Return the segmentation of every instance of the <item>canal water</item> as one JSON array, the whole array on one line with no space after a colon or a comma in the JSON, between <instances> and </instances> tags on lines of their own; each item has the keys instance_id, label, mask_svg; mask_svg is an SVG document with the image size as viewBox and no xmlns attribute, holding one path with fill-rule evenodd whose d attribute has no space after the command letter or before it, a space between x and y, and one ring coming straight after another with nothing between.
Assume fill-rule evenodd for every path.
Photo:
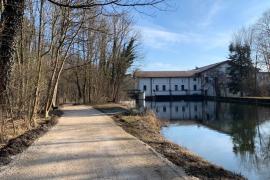
<instances>
[{"instance_id":1,"label":"canal water","mask_svg":"<svg viewBox=\"0 0 270 180\"><path fill-rule=\"evenodd\" d=\"M215 164L223 167L234 172L239 173L252 180L265 180L270 179L270 107L240 104L234 103L224 103L212 101L197 101L161 102L153 102L148 101L143 103L143 107L153 110L160 119L170 120L168 126L162 128L161 133L168 139L186 148L207 160Z\"/></svg>"}]
</instances>

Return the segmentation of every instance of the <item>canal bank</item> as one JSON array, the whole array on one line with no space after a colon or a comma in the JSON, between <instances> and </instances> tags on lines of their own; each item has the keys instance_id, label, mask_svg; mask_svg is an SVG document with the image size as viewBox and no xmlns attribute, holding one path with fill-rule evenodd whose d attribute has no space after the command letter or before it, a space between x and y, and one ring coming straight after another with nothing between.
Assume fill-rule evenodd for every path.
<instances>
[{"instance_id":1,"label":"canal bank","mask_svg":"<svg viewBox=\"0 0 270 180\"><path fill-rule=\"evenodd\" d=\"M149 113L145 115L133 115L127 112L126 115L117 115L114 117L116 122L120 126L126 131L149 145L165 157L175 164L183 168L187 174L193 176L197 177L201 179L246 179L239 175L224 169L224 168L214 165L198 156L186 149L165 139L160 133L161 128L162 124L157 119L153 113ZM117 106L96 106L95 108L107 113L111 110L112 108L114 112ZM117 108L121 109L124 107L120 106Z\"/></svg>"}]
</instances>

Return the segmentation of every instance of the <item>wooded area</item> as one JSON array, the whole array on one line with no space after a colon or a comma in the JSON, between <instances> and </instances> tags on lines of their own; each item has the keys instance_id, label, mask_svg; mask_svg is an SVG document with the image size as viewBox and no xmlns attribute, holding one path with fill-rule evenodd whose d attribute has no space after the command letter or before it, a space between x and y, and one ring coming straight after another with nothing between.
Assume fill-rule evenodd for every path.
<instances>
[{"instance_id":1,"label":"wooded area","mask_svg":"<svg viewBox=\"0 0 270 180\"><path fill-rule=\"evenodd\" d=\"M254 23L246 27L242 28L234 34L231 44L229 46L229 50L230 52L228 58L232 61L232 66L229 70L230 81L229 86L231 92L236 93L240 93L241 96L270 96L270 86L267 82L270 78L267 72L270 72L270 10L268 10ZM266 72L265 76L262 76L263 72Z\"/></svg>"},{"instance_id":2,"label":"wooded area","mask_svg":"<svg viewBox=\"0 0 270 180\"><path fill-rule=\"evenodd\" d=\"M87 0L83 1L61 0L1 0L0 45L0 100L1 138L2 142L8 139L7 129L13 129L13 134L18 134L21 128L26 130L37 126L39 117L48 118L52 108L56 106L56 101L80 103L98 103L108 101L118 102L124 93L124 84L128 77L127 72L131 67L137 56L138 35L133 29L132 19L127 12L139 6L148 6L155 7L164 0L139 0L135 1L121 0L105 0L99 1Z\"/></svg>"}]
</instances>

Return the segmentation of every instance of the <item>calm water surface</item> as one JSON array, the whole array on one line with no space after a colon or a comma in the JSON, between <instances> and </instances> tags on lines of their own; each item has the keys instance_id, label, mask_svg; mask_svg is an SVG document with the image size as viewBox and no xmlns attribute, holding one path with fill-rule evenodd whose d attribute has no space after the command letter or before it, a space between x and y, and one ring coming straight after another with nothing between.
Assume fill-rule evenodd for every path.
<instances>
[{"instance_id":1,"label":"calm water surface","mask_svg":"<svg viewBox=\"0 0 270 180\"><path fill-rule=\"evenodd\" d=\"M240 173L249 179L258 180L270 179L270 107L227 103L213 102L214 101L194 102L181 101L179 102L144 102L144 107L151 109L156 113L159 118L164 119L169 119L171 123L166 127L162 127L162 134L168 139L180 145L185 147L211 162L224 167L229 170Z\"/></svg>"}]
</instances>

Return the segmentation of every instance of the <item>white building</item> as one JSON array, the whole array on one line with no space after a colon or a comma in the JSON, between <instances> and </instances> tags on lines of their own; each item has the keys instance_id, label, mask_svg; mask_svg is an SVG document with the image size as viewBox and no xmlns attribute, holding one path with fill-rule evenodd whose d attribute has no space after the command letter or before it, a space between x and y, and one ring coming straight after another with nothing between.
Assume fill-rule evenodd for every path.
<instances>
[{"instance_id":1,"label":"white building","mask_svg":"<svg viewBox=\"0 0 270 180\"><path fill-rule=\"evenodd\" d=\"M221 62L202 67L187 71L137 71L134 75L137 80L137 89L145 93L145 97L168 96L184 96L193 95L216 96L232 96L229 91L226 85L227 79L226 71L229 66L230 60Z\"/></svg>"}]
</instances>

